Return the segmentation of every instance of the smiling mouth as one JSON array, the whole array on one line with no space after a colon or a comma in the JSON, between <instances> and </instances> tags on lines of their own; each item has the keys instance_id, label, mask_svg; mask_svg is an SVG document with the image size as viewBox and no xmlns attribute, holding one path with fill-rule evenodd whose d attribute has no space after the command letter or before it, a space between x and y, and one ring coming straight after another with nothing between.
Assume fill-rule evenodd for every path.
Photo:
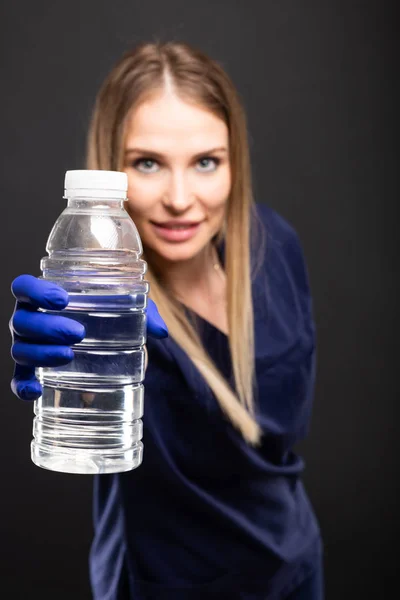
<instances>
[{"instance_id":1,"label":"smiling mouth","mask_svg":"<svg viewBox=\"0 0 400 600\"><path fill-rule=\"evenodd\" d=\"M173 243L186 242L196 235L202 222L178 222L169 221L171 222L158 223L150 222L157 236L161 239L167 242Z\"/></svg>"},{"instance_id":2,"label":"smiling mouth","mask_svg":"<svg viewBox=\"0 0 400 600\"><path fill-rule=\"evenodd\" d=\"M152 222L152 224L156 226L164 229L177 230L184 230L189 229L189 228L198 226L201 222L184 222L178 223L170 222L160 223Z\"/></svg>"}]
</instances>

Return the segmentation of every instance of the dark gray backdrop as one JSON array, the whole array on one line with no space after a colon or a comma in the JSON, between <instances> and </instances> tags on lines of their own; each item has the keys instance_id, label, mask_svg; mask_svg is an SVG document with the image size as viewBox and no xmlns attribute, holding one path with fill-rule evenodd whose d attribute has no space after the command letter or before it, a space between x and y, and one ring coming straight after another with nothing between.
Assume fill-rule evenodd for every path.
<instances>
[{"instance_id":1,"label":"dark gray backdrop","mask_svg":"<svg viewBox=\"0 0 400 600\"><path fill-rule=\"evenodd\" d=\"M257 201L269 203L296 226L302 240L311 278L319 339L319 364L314 413L309 439L301 446L306 460L305 480L321 524L326 550L327 600L387 597L387 587L398 567L391 545L398 535L398 469L395 370L395 260L395 137L394 56L396 44L392 3L380 1L219 1L157 0L151 3L114 1L57 2L3 1L0 14L1 74L1 242L2 246L1 341L1 527L0 594L5 598L90 599L87 560L91 535L91 477L56 474L37 468L29 460L33 407L14 398L8 385L12 375L8 323L14 304L9 290L12 279L22 272L36 274L50 228L65 204L62 198L64 170L83 167L85 132L96 91L112 64L130 45L156 37L183 39L198 46L222 62L239 88L248 114Z\"/></svg>"}]
</instances>

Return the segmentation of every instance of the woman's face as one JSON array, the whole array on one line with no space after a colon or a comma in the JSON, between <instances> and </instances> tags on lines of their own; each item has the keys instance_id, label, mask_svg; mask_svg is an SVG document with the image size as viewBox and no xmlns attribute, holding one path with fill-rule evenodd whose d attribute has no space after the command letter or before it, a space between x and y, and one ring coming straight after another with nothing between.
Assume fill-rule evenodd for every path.
<instances>
[{"instance_id":1,"label":"woman's face","mask_svg":"<svg viewBox=\"0 0 400 600\"><path fill-rule=\"evenodd\" d=\"M200 106L183 101L170 91L161 93L142 103L133 111L127 126L124 169L128 176L128 210L138 229L144 246L162 262L189 261L203 251L222 226L231 185L231 173L229 161L229 139L227 126L222 120Z\"/></svg>"}]
</instances>

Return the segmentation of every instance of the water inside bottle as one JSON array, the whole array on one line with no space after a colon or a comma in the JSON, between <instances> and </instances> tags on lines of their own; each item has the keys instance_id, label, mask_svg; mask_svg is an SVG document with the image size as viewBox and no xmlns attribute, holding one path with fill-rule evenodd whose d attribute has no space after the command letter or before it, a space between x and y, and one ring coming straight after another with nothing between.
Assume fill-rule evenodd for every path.
<instances>
[{"instance_id":1,"label":"water inside bottle","mask_svg":"<svg viewBox=\"0 0 400 600\"><path fill-rule=\"evenodd\" d=\"M40 466L54 470L72 473L105 473L126 471L137 467L141 463L143 451L141 418L143 414L144 345L146 340L146 294L138 292L127 294L100 294L71 292L69 304L63 311L50 313L75 319L85 326L86 334L84 339L73 347L75 358L65 366L38 368L37 374L43 388L42 397L35 403L34 438L32 445L32 460Z\"/></svg>"}]
</instances>

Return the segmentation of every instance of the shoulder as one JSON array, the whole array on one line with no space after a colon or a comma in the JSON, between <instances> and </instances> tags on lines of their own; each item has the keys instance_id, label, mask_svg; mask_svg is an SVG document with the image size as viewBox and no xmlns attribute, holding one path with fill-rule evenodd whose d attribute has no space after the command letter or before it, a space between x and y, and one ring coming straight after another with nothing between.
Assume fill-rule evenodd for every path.
<instances>
[{"instance_id":1,"label":"shoulder","mask_svg":"<svg viewBox=\"0 0 400 600\"><path fill-rule=\"evenodd\" d=\"M305 267L305 259L301 240L295 228L291 223L275 210L266 204L254 204L252 225L253 229L252 240L252 255L256 257L262 255L261 261L265 261L265 259L269 262L272 260L280 262L283 260L291 269L304 271Z\"/></svg>"},{"instance_id":2,"label":"shoulder","mask_svg":"<svg viewBox=\"0 0 400 600\"><path fill-rule=\"evenodd\" d=\"M263 277L267 276L271 287L279 287L282 294L291 295L291 304L300 302L306 312L310 314L311 306L311 291L308 270L301 240L294 226L275 210L265 204L256 204L254 213L258 225L257 229L261 229L261 237L255 234L256 243L252 238L253 245L252 254L257 265L262 265L260 278L264 284Z\"/></svg>"},{"instance_id":3,"label":"shoulder","mask_svg":"<svg viewBox=\"0 0 400 600\"><path fill-rule=\"evenodd\" d=\"M254 209L255 217L261 225L265 233L270 240L271 241L279 245L285 244L288 241L294 239L298 240L298 235L293 225L279 213L267 204L256 203Z\"/></svg>"}]
</instances>

